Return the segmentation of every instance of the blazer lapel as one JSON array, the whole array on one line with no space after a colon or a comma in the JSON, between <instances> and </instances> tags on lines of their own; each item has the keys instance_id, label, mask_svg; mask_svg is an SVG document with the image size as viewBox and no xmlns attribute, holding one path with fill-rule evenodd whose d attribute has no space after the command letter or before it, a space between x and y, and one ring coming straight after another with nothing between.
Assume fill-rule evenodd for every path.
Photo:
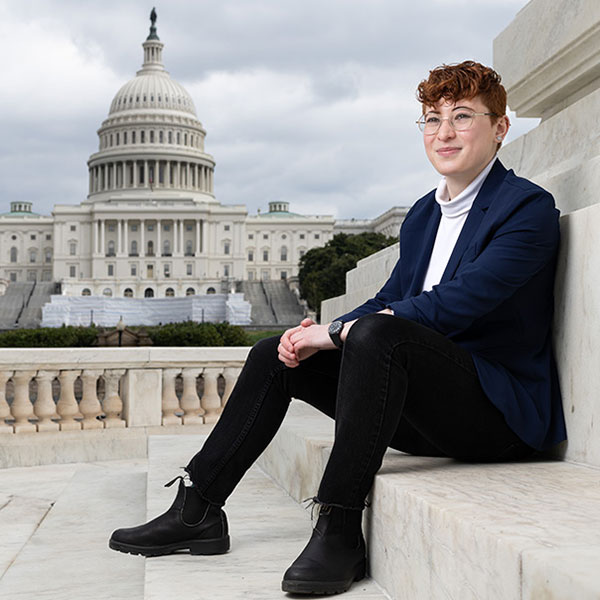
<instances>
[{"instance_id":1,"label":"blazer lapel","mask_svg":"<svg viewBox=\"0 0 600 600\"><path fill-rule=\"evenodd\" d=\"M497 159L484 182L470 210L454 248L440 282L440 284L452 279L460 263L465 252L469 246L500 186L506 175L507 171L499 160Z\"/></svg>"},{"instance_id":2,"label":"blazer lapel","mask_svg":"<svg viewBox=\"0 0 600 600\"><path fill-rule=\"evenodd\" d=\"M414 245L411 244L411 248L419 248L420 252L419 256L415 258L417 262L409 286L405 287L406 292L404 296L406 298L412 297L421 293L424 279L431 255L441 217L441 211L439 206L435 200L434 194L432 197L432 211L424 226L422 238Z\"/></svg>"}]
</instances>

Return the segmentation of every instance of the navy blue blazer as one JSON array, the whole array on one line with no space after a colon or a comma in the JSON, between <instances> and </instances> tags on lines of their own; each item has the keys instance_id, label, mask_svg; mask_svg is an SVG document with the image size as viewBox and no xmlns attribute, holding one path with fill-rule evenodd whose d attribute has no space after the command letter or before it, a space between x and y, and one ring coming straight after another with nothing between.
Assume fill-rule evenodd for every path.
<instances>
[{"instance_id":1,"label":"navy blue blazer","mask_svg":"<svg viewBox=\"0 0 600 600\"><path fill-rule=\"evenodd\" d=\"M559 243L559 213L550 194L528 180L518 177L496 160L473 204L439 284L426 293L422 289L441 216L434 190L416 202L405 218L400 235L400 257L388 280L376 296L338 319L345 322L390 306L395 315L418 322L439 332L469 351L472 355L482 387L488 397L503 414L509 426L526 443L537 449L546 449L566 438L566 433L559 385L552 347L553 290L556 260Z\"/></svg>"}]
</instances>

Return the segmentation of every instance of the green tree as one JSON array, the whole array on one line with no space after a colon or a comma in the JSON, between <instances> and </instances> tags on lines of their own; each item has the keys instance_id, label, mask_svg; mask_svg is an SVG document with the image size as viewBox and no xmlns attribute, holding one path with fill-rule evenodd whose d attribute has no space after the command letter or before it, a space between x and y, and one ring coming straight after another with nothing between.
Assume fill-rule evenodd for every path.
<instances>
[{"instance_id":1,"label":"green tree","mask_svg":"<svg viewBox=\"0 0 600 600\"><path fill-rule=\"evenodd\" d=\"M300 260L299 280L301 296L307 301L310 308L320 313L320 305L323 300L343 294L345 290L345 273L356 266L357 261L386 247L397 242L397 238L387 236L377 233L363 233L355 235L350 235L341 233L334 236L325 246L309 250Z\"/></svg>"}]
</instances>

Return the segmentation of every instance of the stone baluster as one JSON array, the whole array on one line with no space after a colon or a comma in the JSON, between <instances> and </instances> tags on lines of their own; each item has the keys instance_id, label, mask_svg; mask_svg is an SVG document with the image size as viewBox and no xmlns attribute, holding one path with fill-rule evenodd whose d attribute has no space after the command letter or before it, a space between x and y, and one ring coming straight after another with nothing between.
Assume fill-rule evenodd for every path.
<instances>
[{"instance_id":1,"label":"stone baluster","mask_svg":"<svg viewBox=\"0 0 600 600\"><path fill-rule=\"evenodd\" d=\"M46 371L42 370L37 372L36 378L37 386L37 398L34 404L34 413L38 418L37 431L55 431L59 430L59 424L52 421L56 414L57 408L53 398L52 387L52 382L58 376L58 371Z\"/></svg>"},{"instance_id":2,"label":"stone baluster","mask_svg":"<svg viewBox=\"0 0 600 600\"><path fill-rule=\"evenodd\" d=\"M175 391L175 379L180 373L182 369L163 369L162 376L162 425L181 425L181 418L174 413L180 409L179 401Z\"/></svg>"},{"instance_id":3,"label":"stone baluster","mask_svg":"<svg viewBox=\"0 0 600 600\"><path fill-rule=\"evenodd\" d=\"M6 400L6 384L13 374L13 371L0 371L0 433L13 433L13 426L6 424L5 420L10 418L11 416L10 408Z\"/></svg>"},{"instance_id":4,"label":"stone baluster","mask_svg":"<svg viewBox=\"0 0 600 600\"><path fill-rule=\"evenodd\" d=\"M202 416L205 411L201 408L200 399L197 393L197 379L203 369L184 368L182 372L183 384L183 392L180 403L181 408L184 412L183 419L183 424L203 424Z\"/></svg>"},{"instance_id":5,"label":"stone baluster","mask_svg":"<svg viewBox=\"0 0 600 600\"><path fill-rule=\"evenodd\" d=\"M104 426L103 422L96 418L98 415L102 414L102 408L97 396L97 382L99 377L103 374L103 370L85 369L82 374L83 389L83 393L79 408L83 416L82 429L102 429Z\"/></svg>"},{"instance_id":6,"label":"stone baluster","mask_svg":"<svg viewBox=\"0 0 600 600\"><path fill-rule=\"evenodd\" d=\"M120 379L125 373L125 369L111 369L105 371L103 376L105 383L105 393L103 405L103 410L106 416L104 424L106 428L123 428L127 425L121 417L123 404L119 394L119 383Z\"/></svg>"},{"instance_id":7,"label":"stone baluster","mask_svg":"<svg viewBox=\"0 0 600 600\"><path fill-rule=\"evenodd\" d=\"M241 368L237 367L225 367L223 371L223 375L225 380L225 387L223 396L222 401L222 405L225 406L241 372Z\"/></svg>"},{"instance_id":8,"label":"stone baluster","mask_svg":"<svg viewBox=\"0 0 600 600\"><path fill-rule=\"evenodd\" d=\"M29 384L31 379L37 371L31 370L29 371L15 371L12 378L14 385L15 393L11 409L12 416L15 420L14 427L14 433L29 432L36 432L36 425L29 422L29 419L35 417L29 395Z\"/></svg>"},{"instance_id":9,"label":"stone baluster","mask_svg":"<svg viewBox=\"0 0 600 600\"><path fill-rule=\"evenodd\" d=\"M80 414L78 404L74 392L74 382L81 373L81 370L66 370L60 372L58 378L60 382L60 395L56 407L58 413L60 417L60 430L77 430L81 429L81 423L74 418Z\"/></svg>"},{"instance_id":10,"label":"stone baluster","mask_svg":"<svg viewBox=\"0 0 600 600\"><path fill-rule=\"evenodd\" d=\"M221 369L212 367L204 369L203 375L204 383L204 392L201 400L201 404L205 411L204 419L205 423L215 423L219 418L222 411L221 400L217 390L218 379Z\"/></svg>"}]
</instances>

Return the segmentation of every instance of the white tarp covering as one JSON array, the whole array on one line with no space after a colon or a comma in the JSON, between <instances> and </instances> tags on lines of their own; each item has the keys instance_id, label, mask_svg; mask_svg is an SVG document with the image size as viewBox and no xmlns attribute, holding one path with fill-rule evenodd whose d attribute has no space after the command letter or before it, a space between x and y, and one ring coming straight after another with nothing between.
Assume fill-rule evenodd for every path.
<instances>
[{"instance_id":1,"label":"white tarp covering","mask_svg":"<svg viewBox=\"0 0 600 600\"><path fill-rule=\"evenodd\" d=\"M79 325L88 326L92 322L97 325L109 327L115 326L121 316L126 325L153 325L190 320L200 322L219 322L226 321L235 325L246 325L251 323L251 304L244 299L241 293L196 296L157 298L115 298L99 296L83 296L79 297L52 295L50 303L46 303L42 309L42 327L58 327L62 325Z\"/></svg>"}]
</instances>

